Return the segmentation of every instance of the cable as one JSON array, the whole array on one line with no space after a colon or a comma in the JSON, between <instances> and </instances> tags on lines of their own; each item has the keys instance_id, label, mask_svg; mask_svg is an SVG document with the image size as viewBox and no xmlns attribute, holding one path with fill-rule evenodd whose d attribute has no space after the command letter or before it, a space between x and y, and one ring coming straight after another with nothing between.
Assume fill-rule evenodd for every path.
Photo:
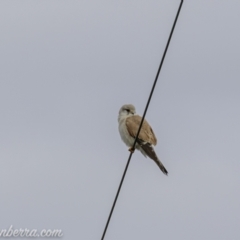
<instances>
[{"instance_id":1,"label":"cable","mask_svg":"<svg viewBox=\"0 0 240 240\"><path fill-rule=\"evenodd\" d=\"M183 0L181 0L175 19L169 36L163 55L157 72L151 91L145 108L140 125L139 126L137 134L135 138L134 145L133 143L132 149L135 149L136 144L142 125L146 114L152 97L158 78L168 49L176 23L177 23L178 17L180 13L183 2ZM118 198L122 185L123 182L129 165L133 152L131 152L128 159L124 172L117 191L111 210L107 221L105 226L101 240L105 240L104 239L109 223Z\"/></svg>"}]
</instances>

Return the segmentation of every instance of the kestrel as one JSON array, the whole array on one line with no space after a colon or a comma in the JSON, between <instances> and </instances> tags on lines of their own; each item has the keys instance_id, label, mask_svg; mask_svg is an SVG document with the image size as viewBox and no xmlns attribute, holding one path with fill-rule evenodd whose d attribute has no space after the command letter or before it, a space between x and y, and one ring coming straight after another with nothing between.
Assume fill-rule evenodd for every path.
<instances>
[{"instance_id":1,"label":"kestrel","mask_svg":"<svg viewBox=\"0 0 240 240\"><path fill-rule=\"evenodd\" d=\"M134 150L132 148L139 126L142 118L138 115L136 115L135 107L131 104L126 104L121 107L119 111L118 119L119 125L119 131L122 139L125 144L129 147L129 151L133 152ZM155 146L157 144L157 140L155 135L151 127L145 119L144 121L136 143L136 149L140 150L140 151L146 158L147 156L150 158L156 163L163 173L167 175L168 173L166 169L158 158L154 150L153 145Z\"/></svg>"}]
</instances>

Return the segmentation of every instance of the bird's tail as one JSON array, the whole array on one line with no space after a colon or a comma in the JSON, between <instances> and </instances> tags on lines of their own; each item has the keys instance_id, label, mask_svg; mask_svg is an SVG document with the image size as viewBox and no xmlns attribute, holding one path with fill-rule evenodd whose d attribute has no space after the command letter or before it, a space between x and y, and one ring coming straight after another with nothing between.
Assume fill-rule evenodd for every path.
<instances>
[{"instance_id":1,"label":"bird's tail","mask_svg":"<svg viewBox=\"0 0 240 240\"><path fill-rule=\"evenodd\" d=\"M148 157L152 159L158 166L162 172L166 175L168 174L168 172L162 163L158 158L151 144L147 143L139 142L139 143L141 147Z\"/></svg>"},{"instance_id":2,"label":"bird's tail","mask_svg":"<svg viewBox=\"0 0 240 240\"><path fill-rule=\"evenodd\" d=\"M168 175L168 172L162 163L159 159L155 160L154 160L164 174Z\"/></svg>"}]
</instances>

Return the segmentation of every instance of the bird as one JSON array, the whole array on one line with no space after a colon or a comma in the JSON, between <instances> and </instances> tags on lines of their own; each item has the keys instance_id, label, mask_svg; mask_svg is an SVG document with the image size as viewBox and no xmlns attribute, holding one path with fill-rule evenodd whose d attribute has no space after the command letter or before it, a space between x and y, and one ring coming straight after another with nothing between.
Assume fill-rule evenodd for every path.
<instances>
[{"instance_id":1,"label":"bird","mask_svg":"<svg viewBox=\"0 0 240 240\"><path fill-rule=\"evenodd\" d=\"M119 125L118 127L121 138L124 143L129 147L129 151L133 153L134 151L133 146L138 130L142 117L136 114L136 112L135 107L131 104L125 104L120 108L118 117L118 121ZM136 142L135 148L141 152L145 157L148 157L154 161L165 175L168 175L168 172L162 163L157 156L157 155L154 150L154 147L157 143L157 139L151 127L148 122L144 119L142 126L142 127Z\"/></svg>"}]
</instances>

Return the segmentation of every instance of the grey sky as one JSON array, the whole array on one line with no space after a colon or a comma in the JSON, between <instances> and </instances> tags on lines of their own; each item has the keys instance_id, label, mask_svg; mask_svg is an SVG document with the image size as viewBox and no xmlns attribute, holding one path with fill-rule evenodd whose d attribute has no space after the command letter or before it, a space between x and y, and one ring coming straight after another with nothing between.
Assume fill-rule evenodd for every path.
<instances>
[{"instance_id":1,"label":"grey sky","mask_svg":"<svg viewBox=\"0 0 240 240\"><path fill-rule=\"evenodd\" d=\"M119 137L117 118L119 108L126 103L134 104L138 113L142 114L180 1L165 0L157 1L65 1L61 0L23 1L4 1L0 2L1 43L0 48L0 106L1 112L0 157L1 161L0 176L1 195L0 202L0 230L13 224L14 228L62 229L66 240L87 240L100 239L129 153ZM240 174L239 148L240 120L239 104L240 100L240 49L239 45L240 1L195 0L185 1L147 116L158 138L156 151L169 173L168 177L164 176L153 161L145 158L138 152L134 154L105 239L124 240L142 239L189 240L240 240Z\"/></svg>"}]
</instances>

